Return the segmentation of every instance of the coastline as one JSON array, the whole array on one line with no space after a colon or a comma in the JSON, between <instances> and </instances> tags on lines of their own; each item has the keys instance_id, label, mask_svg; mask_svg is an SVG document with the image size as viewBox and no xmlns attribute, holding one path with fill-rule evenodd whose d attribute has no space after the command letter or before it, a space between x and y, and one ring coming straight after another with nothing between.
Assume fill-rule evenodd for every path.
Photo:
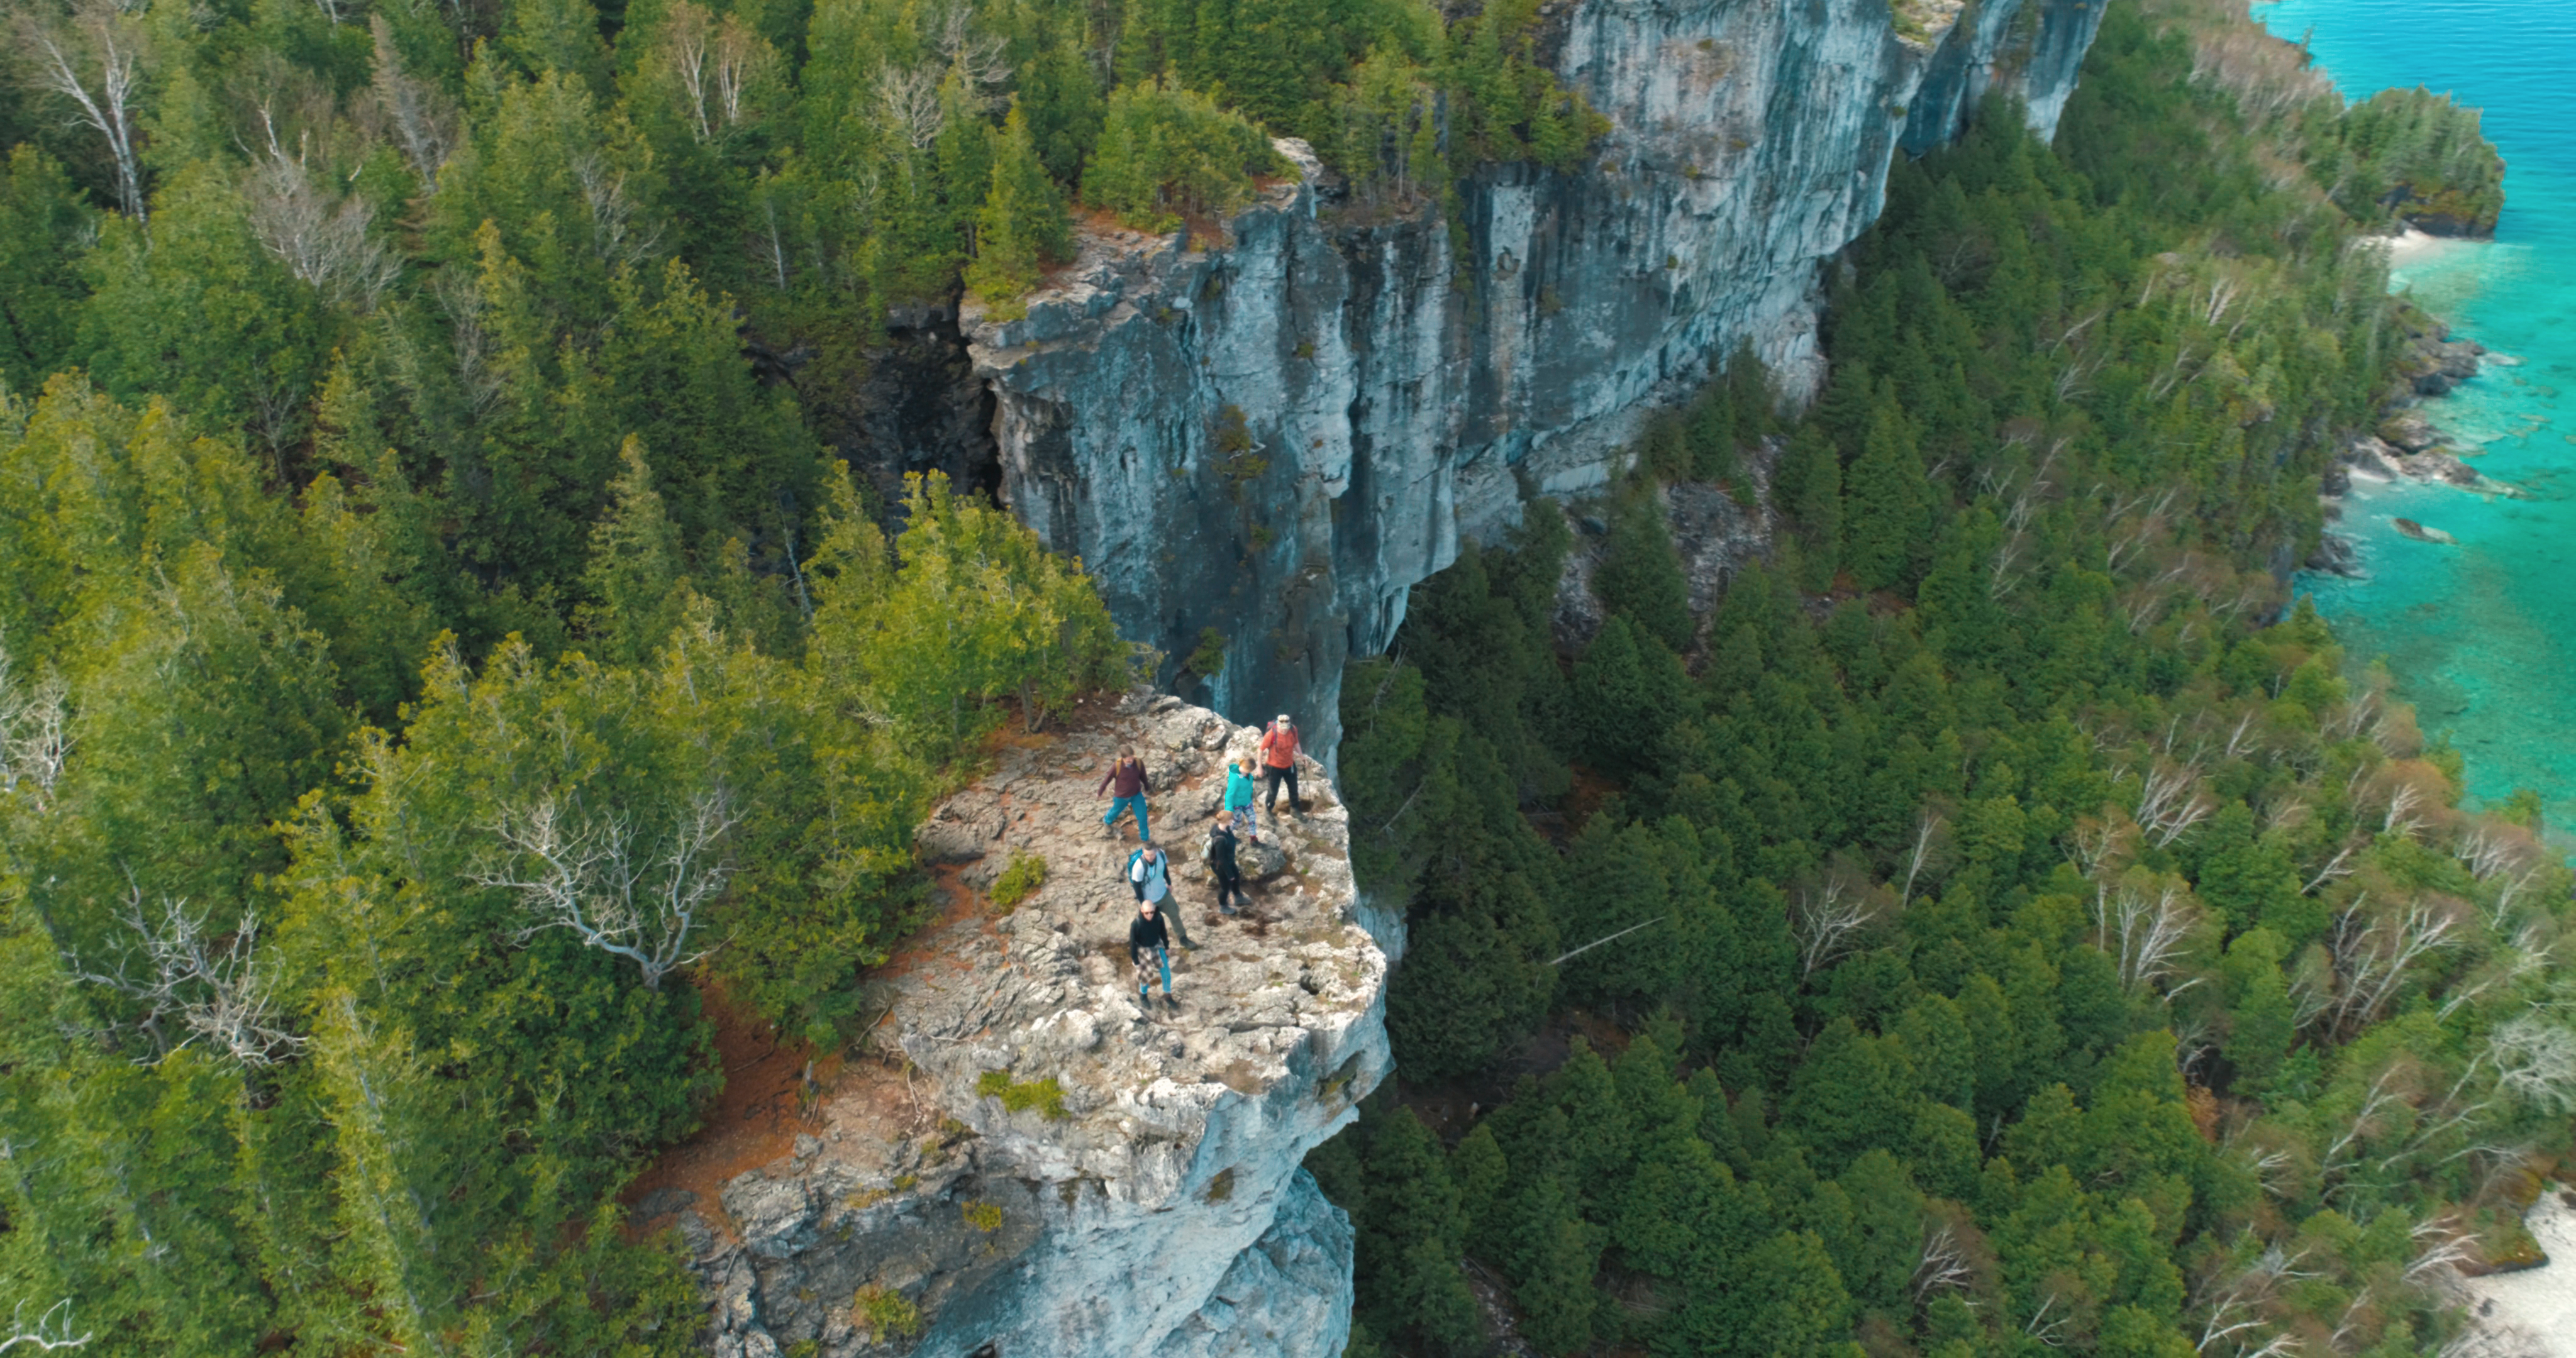
<instances>
[{"instance_id":1,"label":"coastline","mask_svg":"<svg viewBox=\"0 0 2576 1358\"><path fill-rule=\"evenodd\" d=\"M2564 1261L2576 1255L2576 1193L2563 1184L2551 1183L2524 1215L2524 1225L2547 1256L2547 1261L2533 1268L2448 1279L2447 1286L2469 1317L2468 1331L2446 1352L2458 1358L2576 1358L2576 1285L2566 1281Z\"/></svg>"},{"instance_id":2,"label":"coastline","mask_svg":"<svg viewBox=\"0 0 2576 1358\"><path fill-rule=\"evenodd\" d=\"M2474 340L2455 338L2448 323L2400 297L2400 321L2411 357L2380 401L2376 426L2348 442L2328 468L2322 488L2327 526L2316 550L2301 564L2305 570L2351 579L2367 578L2366 565L2353 537L2341 530L2354 482L2437 484L2488 497L2527 498L2523 489L2487 477L2466 462L2451 433L2433 422L2420 408L2426 399L2444 395L2481 374L2489 351ZM2435 235L2407 226L2396 235L2377 238L2392 266L2434 251L2484 242ZM2391 520L2401 534L2420 541L2457 545L2446 531L2405 518Z\"/></svg>"}]
</instances>

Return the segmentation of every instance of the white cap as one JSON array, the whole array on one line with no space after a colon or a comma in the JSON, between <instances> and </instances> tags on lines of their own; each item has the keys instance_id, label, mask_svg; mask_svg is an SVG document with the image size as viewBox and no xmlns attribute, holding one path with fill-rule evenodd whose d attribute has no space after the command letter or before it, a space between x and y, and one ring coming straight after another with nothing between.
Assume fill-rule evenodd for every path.
<instances>
[{"instance_id":1,"label":"white cap","mask_svg":"<svg viewBox=\"0 0 2576 1358\"><path fill-rule=\"evenodd\" d=\"M1282 725L1293 724L1289 714L1283 713L1278 715L1277 722Z\"/></svg>"}]
</instances>

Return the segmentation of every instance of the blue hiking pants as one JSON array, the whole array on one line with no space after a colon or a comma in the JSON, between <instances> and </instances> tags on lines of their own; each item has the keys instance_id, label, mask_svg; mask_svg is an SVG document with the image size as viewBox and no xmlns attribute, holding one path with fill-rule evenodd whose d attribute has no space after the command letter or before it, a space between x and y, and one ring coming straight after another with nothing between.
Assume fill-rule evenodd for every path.
<instances>
[{"instance_id":1,"label":"blue hiking pants","mask_svg":"<svg viewBox=\"0 0 2576 1358\"><path fill-rule=\"evenodd\" d=\"M1140 841L1151 839L1145 797L1140 794L1135 796L1113 798L1111 805L1103 820L1104 825L1114 826L1123 810L1132 812L1136 822Z\"/></svg>"}]
</instances>

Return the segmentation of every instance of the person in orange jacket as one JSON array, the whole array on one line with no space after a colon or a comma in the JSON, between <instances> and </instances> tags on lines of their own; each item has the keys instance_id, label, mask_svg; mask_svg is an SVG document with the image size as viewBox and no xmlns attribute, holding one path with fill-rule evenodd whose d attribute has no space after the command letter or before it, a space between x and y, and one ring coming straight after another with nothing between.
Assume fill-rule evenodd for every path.
<instances>
[{"instance_id":1,"label":"person in orange jacket","mask_svg":"<svg viewBox=\"0 0 2576 1358\"><path fill-rule=\"evenodd\" d=\"M1298 788L1296 762L1300 750L1297 731L1289 715L1283 713L1263 731L1257 746L1263 764L1267 793L1266 808L1275 816L1281 785L1285 784L1292 810L1301 816L1304 809Z\"/></svg>"}]
</instances>

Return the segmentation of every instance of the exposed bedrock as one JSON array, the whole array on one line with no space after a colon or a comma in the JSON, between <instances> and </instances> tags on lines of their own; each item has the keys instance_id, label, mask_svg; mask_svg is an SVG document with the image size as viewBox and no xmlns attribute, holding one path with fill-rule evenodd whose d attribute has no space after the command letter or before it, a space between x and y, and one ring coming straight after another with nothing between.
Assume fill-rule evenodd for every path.
<instances>
[{"instance_id":1,"label":"exposed bedrock","mask_svg":"<svg viewBox=\"0 0 2576 1358\"><path fill-rule=\"evenodd\" d=\"M1457 234L1430 212L1392 218L1351 208L1302 145L1283 143L1303 172L1229 223L1225 236L1087 232L1079 256L1008 323L967 307L960 325L992 397L1002 497L1053 546L1085 558L1125 633L1163 648L1169 682L1209 627L1228 639L1221 673L1189 693L1241 721L1292 710L1319 751L1336 747L1338 682L1346 658L1382 651L1402 621L1409 587L1454 560L1459 541L1516 523L1524 499L1598 489L1649 409L1690 389L1745 340L1801 395L1818 377L1819 266L1880 212L1891 152L1951 137L1987 89L2023 95L2034 124L2051 133L2100 14L2081 0L1737 0L1582 0L1549 10L1542 26L1556 69L1615 125L1583 173L1495 166L1464 186Z\"/></svg>"},{"instance_id":2,"label":"exposed bedrock","mask_svg":"<svg viewBox=\"0 0 2576 1358\"><path fill-rule=\"evenodd\" d=\"M1390 1067L1382 998L1388 965L1351 883L1345 814L1319 766L1306 763L1306 815L1263 823L1263 845L1239 855L1252 892L1244 913L1219 917L1196 844L1218 804L1224 758L1249 754L1256 732L1174 699L1141 692L1063 732L1005 742L993 774L951 796L918 831L918 846L951 898L950 912L870 983L882 1015L863 1054L829 1083L790 1149L725 1181L712 1203L675 1191L638 1205L641 1220L678 1222L711 1298L710 1339L716 1358L772 1358L810 1344L818 1358L1336 1358L1347 1340L1353 1263L1351 1224L1300 1168L1306 1152L1345 1125ZM1174 900L1195 950L1173 950L1175 1007L1140 1007L1124 944L1136 905L1122 874L1134 831L1105 840L1097 784L1118 745L1135 745L1153 777L1153 831L1175 853ZM1045 885L1006 912L988 900L999 874L1026 857L1045 860Z\"/></svg>"}]
</instances>

